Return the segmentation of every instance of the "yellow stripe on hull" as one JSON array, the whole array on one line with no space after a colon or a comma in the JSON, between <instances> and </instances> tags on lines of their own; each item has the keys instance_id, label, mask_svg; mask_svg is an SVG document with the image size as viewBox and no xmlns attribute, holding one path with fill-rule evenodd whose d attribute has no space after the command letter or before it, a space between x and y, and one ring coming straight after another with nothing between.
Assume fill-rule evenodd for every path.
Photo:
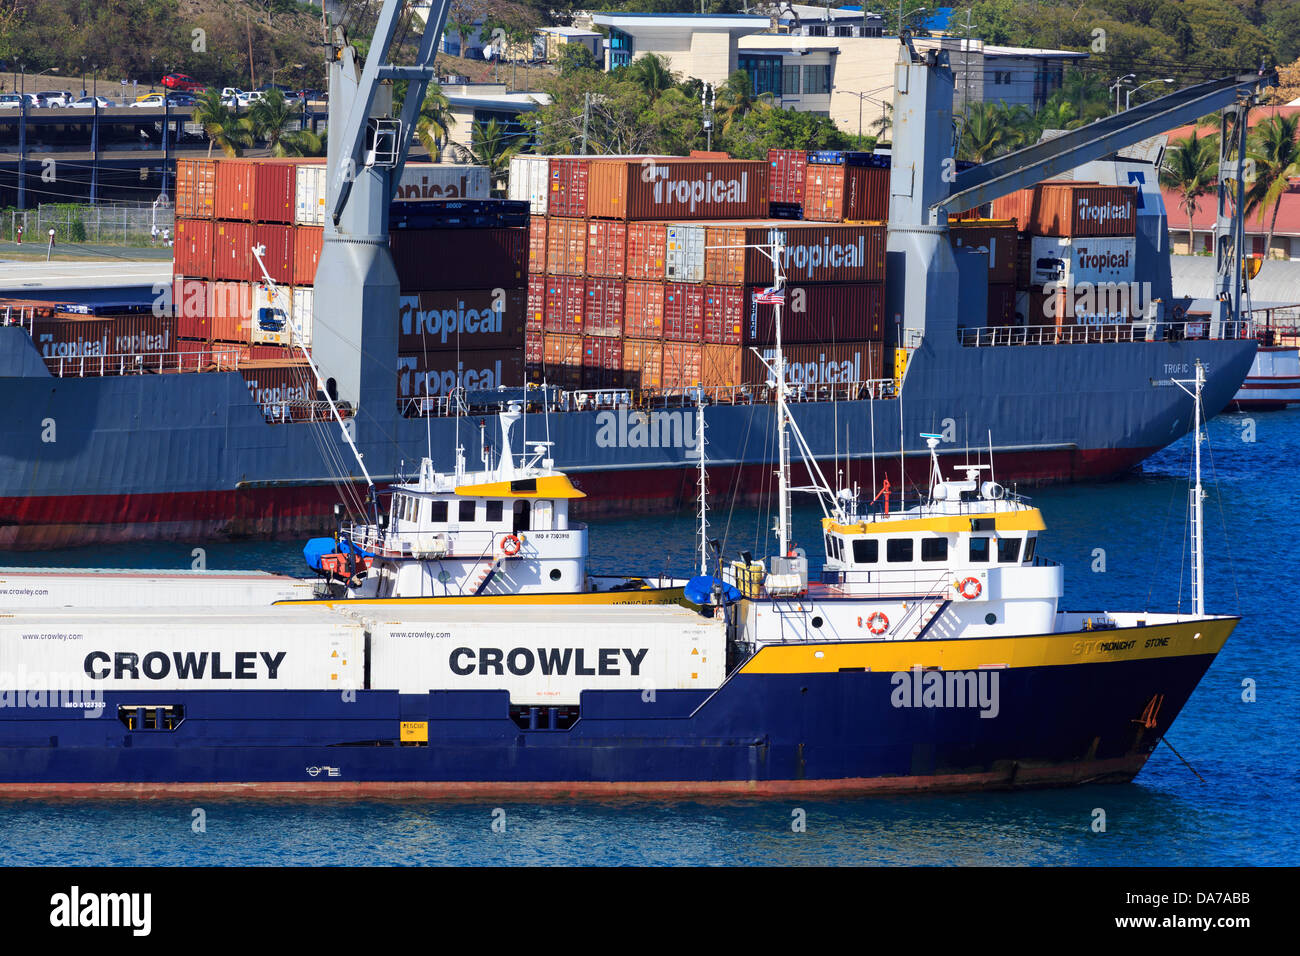
<instances>
[{"instance_id":1,"label":"yellow stripe on hull","mask_svg":"<svg viewBox=\"0 0 1300 956\"><path fill-rule=\"evenodd\" d=\"M1019 668L1169 658L1219 653L1239 618L1226 617L1140 627L1084 631L1022 637L779 645L767 645L740 669L748 674L817 673L836 672L844 668L865 669L878 672L901 672L917 667L950 670L972 670L989 667Z\"/></svg>"},{"instance_id":2,"label":"yellow stripe on hull","mask_svg":"<svg viewBox=\"0 0 1300 956\"><path fill-rule=\"evenodd\" d=\"M438 597L319 600L288 600L273 602L277 605L309 604L315 606L344 607L370 605L396 606L407 605L463 605L472 604L495 605L649 605L675 604L692 607L686 602L681 588L658 588L632 591L544 594L474 595Z\"/></svg>"}]
</instances>

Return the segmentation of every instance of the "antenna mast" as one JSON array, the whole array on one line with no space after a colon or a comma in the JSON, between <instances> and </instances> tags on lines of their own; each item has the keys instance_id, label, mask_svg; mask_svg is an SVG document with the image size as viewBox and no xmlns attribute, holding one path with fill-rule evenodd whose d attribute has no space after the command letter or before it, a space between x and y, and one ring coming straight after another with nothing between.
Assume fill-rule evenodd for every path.
<instances>
[{"instance_id":1,"label":"antenna mast","mask_svg":"<svg viewBox=\"0 0 1300 956\"><path fill-rule=\"evenodd\" d=\"M772 246L774 288L778 291L774 307L776 356L775 361L777 410L778 469L778 522L776 531L779 545L779 556L783 558L789 554L790 497L790 476L789 445L786 431L788 414L787 404L785 362L781 339L785 281L782 266L784 251L784 237L778 233Z\"/></svg>"},{"instance_id":2,"label":"antenna mast","mask_svg":"<svg viewBox=\"0 0 1300 956\"><path fill-rule=\"evenodd\" d=\"M1205 379L1205 369L1198 358L1195 363L1195 378L1189 383L1184 380L1173 380L1179 387L1193 397L1194 403L1193 435L1194 445L1194 481L1189 496L1192 546L1191 565L1193 588L1193 614L1200 617L1204 612L1204 553L1203 530L1203 502L1204 494L1201 479L1201 445L1204 439L1202 432L1202 391ZM1188 383L1194 386L1194 390L1187 388Z\"/></svg>"},{"instance_id":3,"label":"antenna mast","mask_svg":"<svg viewBox=\"0 0 1300 956\"><path fill-rule=\"evenodd\" d=\"M697 393L697 416L696 449L699 456L699 471L698 475L699 495L698 511L699 517L699 544L700 576L706 575L708 571L707 481L705 447L705 422L703 392L702 386Z\"/></svg>"}]
</instances>

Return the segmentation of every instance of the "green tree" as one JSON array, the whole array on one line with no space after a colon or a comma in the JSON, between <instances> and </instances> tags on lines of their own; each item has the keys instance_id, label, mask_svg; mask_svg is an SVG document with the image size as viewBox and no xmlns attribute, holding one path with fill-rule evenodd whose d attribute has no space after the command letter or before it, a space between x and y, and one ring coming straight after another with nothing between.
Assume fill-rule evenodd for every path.
<instances>
[{"instance_id":1,"label":"green tree","mask_svg":"<svg viewBox=\"0 0 1300 956\"><path fill-rule=\"evenodd\" d=\"M524 136L509 133L493 118L486 123L475 122L471 129L471 144L469 148L456 145L456 151L462 161L486 167L489 171L494 193L501 194L508 173L510 161L526 144Z\"/></svg>"},{"instance_id":2,"label":"green tree","mask_svg":"<svg viewBox=\"0 0 1300 956\"><path fill-rule=\"evenodd\" d=\"M1272 210L1265 246L1265 257L1269 254L1274 233L1282 195L1286 191L1290 177L1300 176L1300 146L1296 138L1300 115L1288 115L1277 114L1257 124L1248 139L1247 156L1254 163L1255 181L1247 186L1246 201L1246 214L1258 208L1261 225L1268 208Z\"/></svg>"},{"instance_id":3,"label":"green tree","mask_svg":"<svg viewBox=\"0 0 1300 956\"><path fill-rule=\"evenodd\" d=\"M744 159L764 159L771 148L789 148L802 150L861 148L871 149L875 141L868 137L851 137L837 128L833 121L828 118L797 110L774 107L769 109L753 110L737 118L722 139L730 155Z\"/></svg>"},{"instance_id":4,"label":"green tree","mask_svg":"<svg viewBox=\"0 0 1300 956\"><path fill-rule=\"evenodd\" d=\"M1179 204L1188 216L1188 251L1192 254L1194 234L1192 223L1200 198L1214 187L1218 173L1218 147L1217 136L1199 137L1195 127L1189 136L1174 142L1166 152L1159 174L1160 185L1175 191L1179 197Z\"/></svg>"},{"instance_id":5,"label":"green tree","mask_svg":"<svg viewBox=\"0 0 1300 956\"><path fill-rule=\"evenodd\" d=\"M454 123L449 100L438 84L429 83L416 123L416 136L435 162L440 161L443 150L449 138L450 130Z\"/></svg>"},{"instance_id":6,"label":"green tree","mask_svg":"<svg viewBox=\"0 0 1300 956\"><path fill-rule=\"evenodd\" d=\"M272 155L283 156L325 156L327 151L327 144L323 137L308 129L285 132L280 138Z\"/></svg>"},{"instance_id":7,"label":"green tree","mask_svg":"<svg viewBox=\"0 0 1300 956\"><path fill-rule=\"evenodd\" d=\"M279 89L270 89L249 110L248 118L255 136L267 144L273 155L282 155L279 151L280 142L289 124L295 117L295 110Z\"/></svg>"},{"instance_id":8,"label":"green tree","mask_svg":"<svg viewBox=\"0 0 1300 956\"><path fill-rule=\"evenodd\" d=\"M981 163L1018 147L1025 138L1030 120L1022 107L993 102L971 102L963 115L959 141L958 158Z\"/></svg>"},{"instance_id":9,"label":"green tree","mask_svg":"<svg viewBox=\"0 0 1300 956\"><path fill-rule=\"evenodd\" d=\"M253 139L253 127L247 116L241 117L221 100L220 91L210 87L197 98L193 114L195 122L201 125L209 140L208 157L214 145L219 147L226 156L234 157L241 155L244 148L251 146Z\"/></svg>"},{"instance_id":10,"label":"green tree","mask_svg":"<svg viewBox=\"0 0 1300 956\"><path fill-rule=\"evenodd\" d=\"M665 57L653 53L649 53L635 59L623 72L623 78L635 83L650 94L666 91L676 84L677 78L670 68L670 61Z\"/></svg>"},{"instance_id":11,"label":"green tree","mask_svg":"<svg viewBox=\"0 0 1300 956\"><path fill-rule=\"evenodd\" d=\"M568 77L575 74L593 72L599 69L599 65L590 50L581 44L569 43L561 47L556 63L561 77Z\"/></svg>"},{"instance_id":12,"label":"green tree","mask_svg":"<svg viewBox=\"0 0 1300 956\"><path fill-rule=\"evenodd\" d=\"M752 82L747 71L737 70L732 72L715 96L715 113L719 121L719 127L725 135L734 123L752 111L772 109L774 105L773 98L770 93L755 95Z\"/></svg>"}]
</instances>

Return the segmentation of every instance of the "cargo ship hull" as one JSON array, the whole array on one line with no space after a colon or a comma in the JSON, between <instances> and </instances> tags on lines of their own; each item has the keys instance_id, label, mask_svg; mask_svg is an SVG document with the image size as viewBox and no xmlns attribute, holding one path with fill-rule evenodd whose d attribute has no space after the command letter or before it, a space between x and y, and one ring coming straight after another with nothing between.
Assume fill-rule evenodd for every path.
<instances>
[{"instance_id":1,"label":"cargo ship hull","mask_svg":"<svg viewBox=\"0 0 1300 956\"><path fill-rule=\"evenodd\" d=\"M811 672L803 662L813 654L809 647L774 646L762 649L716 690L585 691L577 719L562 729L547 729L545 711L526 719L502 691L444 690L418 695L360 689L350 701L336 691L197 691L105 693L97 718L77 709L0 707L0 797L45 797L59 795L162 798L190 794L337 797L664 794L739 795L997 789L1128 781L1140 771L1236 624L1221 617L1166 626L1105 632L1105 651L1079 650L1079 639L1097 645L1098 632L1010 639L1034 643L1024 658L994 662L1009 641L930 641L923 652L858 643L821 646L833 663L880 665ZM915 655L915 672L943 660L942 670L979 667L993 694L960 706L923 706L921 695L899 697L898 661ZM127 729L118 713L159 706L183 708L184 719L173 729ZM1143 650L1151 636L1169 636L1172 652ZM401 740L413 725L425 741Z\"/></svg>"},{"instance_id":2,"label":"cargo ship hull","mask_svg":"<svg viewBox=\"0 0 1300 956\"><path fill-rule=\"evenodd\" d=\"M0 402L8 411L0 425L0 548L19 550L132 540L298 535L330 528L337 482L360 479L335 424L269 423L238 373L217 373L55 378L21 328L0 327ZM907 438L904 458L909 475L923 479L929 466L916 437L921 431L945 434L942 456L965 461L992 448L999 481L1039 483L1108 478L1122 474L1191 429L1191 400L1169 380L1188 376L1197 358L1208 366L1205 411L1212 415L1229 403L1250 368L1256 345L1251 339L1043 346L919 348L910 359L901 400L807 401L797 404L800 427L822 464L865 486L889 473L897 482L900 435ZM557 466L575 478L589 497L582 503L585 515L669 509L696 496L695 410L690 404L650 409L644 422L626 409L529 415L523 428L529 438L553 440ZM713 493L759 502L773 488L773 406L766 404L713 404L706 407L706 455ZM382 482L396 481L429 450L437 468L451 469L457 444L473 450L478 439L477 418L402 418L396 400L390 409L362 410L356 437L372 475ZM353 472L341 477L334 462L344 462Z\"/></svg>"}]
</instances>

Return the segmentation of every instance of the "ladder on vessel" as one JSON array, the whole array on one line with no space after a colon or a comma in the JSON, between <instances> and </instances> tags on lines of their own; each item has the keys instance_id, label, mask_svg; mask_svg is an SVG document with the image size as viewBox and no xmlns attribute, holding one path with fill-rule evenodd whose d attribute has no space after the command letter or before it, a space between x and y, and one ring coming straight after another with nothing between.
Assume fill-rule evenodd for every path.
<instances>
[{"instance_id":1,"label":"ladder on vessel","mask_svg":"<svg viewBox=\"0 0 1300 956\"><path fill-rule=\"evenodd\" d=\"M479 596L498 570L505 557L504 553L496 553L483 567L480 571L472 592L472 596Z\"/></svg>"},{"instance_id":2,"label":"ladder on vessel","mask_svg":"<svg viewBox=\"0 0 1300 956\"><path fill-rule=\"evenodd\" d=\"M921 639L946 608L953 602L946 597L948 586L948 575L944 574L937 579L927 592L914 602L893 630L894 635L893 639Z\"/></svg>"}]
</instances>

